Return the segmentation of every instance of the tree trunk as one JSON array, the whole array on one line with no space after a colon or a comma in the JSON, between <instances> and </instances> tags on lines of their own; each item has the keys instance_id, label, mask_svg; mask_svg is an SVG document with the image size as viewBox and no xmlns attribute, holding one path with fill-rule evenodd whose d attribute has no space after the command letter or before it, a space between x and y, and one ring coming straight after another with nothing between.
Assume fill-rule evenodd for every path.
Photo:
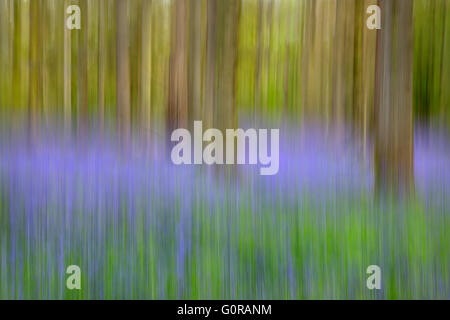
<instances>
[{"instance_id":1,"label":"tree trunk","mask_svg":"<svg viewBox=\"0 0 450 320\"><path fill-rule=\"evenodd\" d=\"M106 70L107 48L107 28L106 23L107 11L107 7L106 0L99 0L99 13L98 36L98 44L99 48L98 55L98 122L100 134L102 134L104 129L105 100L105 90Z\"/></svg>"},{"instance_id":2,"label":"tree trunk","mask_svg":"<svg viewBox=\"0 0 450 320\"><path fill-rule=\"evenodd\" d=\"M127 0L116 0L116 58L117 80L116 84L117 98L117 116L118 130L120 137L122 147L127 147L130 141L130 86L129 53L129 32L127 14Z\"/></svg>"},{"instance_id":3,"label":"tree trunk","mask_svg":"<svg viewBox=\"0 0 450 320\"><path fill-rule=\"evenodd\" d=\"M257 109L261 109L261 86L262 78L261 80L263 53L264 43L263 39L264 33L264 21L263 17L264 9L264 1L257 1L257 22L256 51L255 74L254 108L253 112L255 117L257 114Z\"/></svg>"},{"instance_id":4,"label":"tree trunk","mask_svg":"<svg viewBox=\"0 0 450 320\"><path fill-rule=\"evenodd\" d=\"M29 67L30 71L29 82L29 98L28 127L28 137L31 144L38 134L39 116L42 106L42 79L41 66L42 62L41 53L41 39L40 16L40 0L36 0L30 2L30 54Z\"/></svg>"},{"instance_id":5,"label":"tree trunk","mask_svg":"<svg viewBox=\"0 0 450 320\"><path fill-rule=\"evenodd\" d=\"M64 123L64 129L66 137L68 136L71 130L71 76L72 78L71 71L71 30L67 28L66 23L66 17L68 16L64 15L64 75L64 107L63 111ZM70 4L70 0L64 0L64 12Z\"/></svg>"},{"instance_id":6,"label":"tree trunk","mask_svg":"<svg viewBox=\"0 0 450 320\"><path fill-rule=\"evenodd\" d=\"M371 120L373 114L374 88L374 83L376 40L377 31L373 30L369 30L366 26L366 21L367 17L366 10L369 5L377 4L377 0L356 0L355 17L354 66L353 106L352 114L355 127L360 139L364 163L366 162L367 146L369 130L372 126Z\"/></svg>"},{"instance_id":7,"label":"tree trunk","mask_svg":"<svg viewBox=\"0 0 450 320\"><path fill-rule=\"evenodd\" d=\"M12 2L14 3L10 3L11 7L13 10L11 22L11 27L13 28L11 36L13 36L12 41L11 51L12 69L12 94L13 98L12 101L14 106L20 107L23 105L20 103L21 99L21 91L20 93L21 83L20 61L21 53L21 17L20 13L21 7L21 3L17 1Z\"/></svg>"},{"instance_id":8,"label":"tree trunk","mask_svg":"<svg viewBox=\"0 0 450 320\"><path fill-rule=\"evenodd\" d=\"M202 116L203 124L205 128L213 127L213 114L215 107L215 84L216 62L216 26L217 0L207 0L207 29L206 52L206 70L204 90L204 98Z\"/></svg>"},{"instance_id":9,"label":"tree trunk","mask_svg":"<svg viewBox=\"0 0 450 320\"><path fill-rule=\"evenodd\" d=\"M396 193L408 191L413 180L413 123L412 100L412 80L413 28L412 22L413 10L413 2L401 0L380 0L382 23L381 30L378 30L377 38L375 103L376 113L376 133L375 158L376 184L379 191Z\"/></svg>"},{"instance_id":10,"label":"tree trunk","mask_svg":"<svg viewBox=\"0 0 450 320\"><path fill-rule=\"evenodd\" d=\"M218 62L216 66L218 74L220 77L217 88L217 106L215 110L214 119L218 127L222 129L235 127L237 118L236 101L236 75L237 59L238 37L240 10L240 0L229 0L227 1L219 1L217 13L218 21L218 35L220 47L218 48L217 55Z\"/></svg>"},{"instance_id":11,"label":"tree trunk","mask_svg":"<svg viewBox=\"0 0 450 320\"><path fill-rule=\"evenodd\" d=\"M188 104L188 86L187 63L187 39L186 26L187 8L185 0L175 1L172 28L171 41L172 39L171 47L169 71L169 89L168 106L167 129L170 134L175 128L187 128Z\"/></svg>"},{"instance_id":12,"label":"tree trunk","mask_svg":"<svg viewBox=\"0 0 450 320\"><path fill-rule=\"evenodd\" d=\"M78 33L78 86L77 99L78 133L79 137L83 137L87 134L88 124L88 54L88 11L87 0L79 0L82 17L81 15L81 29Z\"/></svg>"},{"instance_id":13,"label":"tree trunk","mask_svg":"<svg viewBox=\"0 0 450 320\"><path fill-rule=\"evenodd\" d=\"M201 95L202 85L201 76L202 66L201 62L202 58L202 40L203 36L202 29L202 4L203 0L191 0L189 3L189 32L190 30L189 39L189 62L188 66L189 82L189 92L188 90L189 99L188 103L190 108L189 112L190 126L192 126L194 120L201 120Z\"/></svg>"},{"instance_id":14,"label":"tree trunk","mask_svg":"<svg viewBox=\"0 0 450 320\"><path fill-rule=\"evenodd\" d=\"M337 1L336 8L335 33L334 41L335 47L333 58L333 101L332 99L334 123L337 125L338 130L342 129L348 108L353 105L353 87L354 81L353 77L354 55L354 21L355 1Z\"/></svg>"},{"instance_id":15,"label":"tree trunk","mask_svg":"<svg viewBox=\"0 0 450 320\"><path fill-rule=\"evenodd\" d=\"M150 137L151 121L151 90L152 58L151 51L152 47L151 30L151 7L152 5L151 0L143 0L142 13L142 31L141 35L142 37L141 42L142 46L141 59L141 66L142 70L141 75L141 84L140 96L141 94L140 106L142 121L143 138L147 141Z\"/></svg>"}]
</instances>

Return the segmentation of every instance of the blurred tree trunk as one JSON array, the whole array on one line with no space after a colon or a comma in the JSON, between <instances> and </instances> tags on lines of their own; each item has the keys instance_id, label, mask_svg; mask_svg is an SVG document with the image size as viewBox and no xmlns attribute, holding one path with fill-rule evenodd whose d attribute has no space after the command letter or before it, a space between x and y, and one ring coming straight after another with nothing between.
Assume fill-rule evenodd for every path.
<instances>
[{"instance_id":1,"label":"blurred tree trunk","mask_svg":"<svg viewBox=\"0 0 450 320\"><path fill-rule=\"evenodd\" d=\"M332 101L334 122L340 130L343 126L347 109L353 105L353 87L354 81L353 77L354 57L354 33L355 1L337 1L336 6L336 11L334 44L335 48L333 58L333 97Z\"/></svg>"},{"instance_id":2,"label":"blurred tree trunk","mask_svg":"<svg viewBox=\"0 0 450 320\"><path fill-rule=\"evenodd\" d=\"M103 132L104 126L105 102L105 85L106 75L107 43L107 27L106 23L107 13L107 7L106 0L99 0L99 11L98 38L98 44L99 48L98 55L98 122L100 134L104 133Z\"/></svg>"},{"instance_id":3,"label":"blurred tree trunk","mask_svg":"<svg viewBox=\"0 0 450 320\"><path fill-rule=\"evenodd\" d=\"M38 134L39 116L42 106L42 79L41 66L42 62L41 51L42 53L41 46L42 43L41 38L40 13L41 0L30 1L30 46L30 53L29 68L30 72L29 83L29 99L28 126L27 125L28 133L28 137L31 144Z\"/></svg>"},{"instance_id":4,"label":"blurred tree trunk","mask_svg":"<svg viewBox=\"0 0 450 320\"><path fill-rule=\"evenodd\" d=\"M130 84L130 120L131 130L132 132L135 123L137 128L141 126L143 120L141 117L141 93L142 85L141 87L142 73L142 22L143 24L142 16L143 14L142 9L143 5L142 0L133 0L127 1L128 11L128 15L129 41L128 45L129 49L129 62Z\"/></svg>"},{"instance_id":5,"label":"blurred tree trunk","mask_svg":"<svg viewBox=\"0 0 450 320\"><path fill-rule=\"evenodd\" d=\"M240 0L219 1L217 11L217 28L218 42L219 46L217 52L217 73L220 77L217 86L217 105L215 110L214 119L218 127L222 129L235 127L237 118L236 97L236 75L237 59L238 37L240 10Z\"/></svg>"},{"instance_id":6,"label":"blurred tree trunk","mask_svg":"<svg viewBox=\"0 0 450 320\"><path fill-rule=\"evenodd\" d=\"M290 85L289 84L289 80L290 68L295 66L294 65L295 60L291 58L294 46L293 47L292 34L292 27L294 24L291 14L287 14L287 20L286 27L287 25L286 38L286 47L284 56L283 77L283 105L282 110L283 114L285 111L290 109L289 89ZM293 11L298 12L296 5L299 6L298 2L297 4L291 7ZM299 11L299 16L295 19L302 19Z\"/></svg>"},{"instance_id":7,"label":"blurred tree trunk","mask_svg":"<svg viewBox=\"0 0 450 320\"><path fill-rule=\"evenodd\" d=\"M171 46L169 72L169 88L168 103L167 130L170 132L177 128L187 128L188 104L188 88L187 57L187 5L185 0L179 0L174 3L172 19Z\"/></svg>"},{"instance_id":8,"label":"blurred tree trunk","mask_svg":"<svg viewBox=\"0 0 450 320\"><path fill-rule=\"evenodd\" d=\"M13 13L12 25L13 31L13 37L12 39L13 45L11 46L12 50L12 83L13 89L12 93L13 97L13 105L20 107L22 106L21 102L21 94L20 90L21 86L20 58L19 60L21 49L21 13L20 15L21 7L19 1L14 1L10 5L14 12Z\"/></svg>"},{"instance_id":9,"label":"blurred tree trunk","mask_svg":"<svg viewBox=\"0 0 450 320\"><path fill-rule=\"evenodd\" d=\"M140 104L142 123L143 136L147 141L150 137L151 121L151 85L152 63L152 58L151 51L152 47L151 28L151 14L152 0L143 0L142 9L142 25L141 42L142 46L141 59L141 66L142 70L141 75L141 88L140 93L141 95Z\"/></svg>"},{"instance_id":10,"label":"blurred tree trunk","mask_svg":"<svg viewBox=\"0 0 450 320\"><path fill-rule=\"evenodd\" d=\"M301 45L302 49L301 52L300 63L302 72L301 75L301 122L305 121L311 102L310 95L309 85L310 81L308 81L309 77L311 60L310 58L312 51L314 32L315 31L314 27L315 5L315 0L305 0L304 7L305 12L303 16L304 17L303 24L303 35Z\"/></svg>"},{"instance_id":11,"label":"blurred tree trunk","mask_svg":"<svg viewBox=\"0 0 450 320\"><path fill-rule=\"evenodd\" d=\"M71 130L71 76L72 78L71 71L72 64L71 61L71 30L67 28L66 23L67 17L65 13L63 22L64 22L64 107L63 111L64 123L64 129L66 137L68 136ZM69 0L64 0L64 12L66 12L67 7L70 5L71 1Z\"/></svg>"},{"instance_id":12,"label":"blurred tree trunk","mask_svg":"<svg viewBox=\"0 0 450 320\"><path fill-rule=\"evenodd\" d=\"M413 2L400 0L380 0L382 23L382 29L378 30L377 37L375 96L376 120L375 165L377 190L384 192L402 193L409 189L413 180L413 123L412 100L412 80L413 28L412 22L413 10Z\"/></svg>"},{"instance_id":13,"label":"blurred tree trunk","mask_svg":"<svg viewBox=\"0 0 450 320\"><path fill-rule=\"evenodd\" d=\"M28 34L30 28L26 28L29 22L29 12L28 14L29 3L20 1L10 0L8 3L10 6L8 14L11 14L12 19L3 18L9 23L9 28L4 28L10 32L11 32L9 39L10 43L9 51L11 72L11 79L10 83L12 86L11 92L4 92L5 96L10 95L12 96L11 105L17 107L21 114L25 111L23 108L27 105L28 97L27 86L29 81L28 78L28 69L27 64L29 51L24 48L28 48L29 41Z\"/></svg>"},{"instance_id":14,"label":"blurred tree trunk","mask_svg":"<svg viewBox=\"0 0 450 320\"><path fill-rule=\"evenodd\" d=\"M189 88L188 92L189 98L188 104L190 109L189 112L189 126L192 126L194 120L201 120L201 110L202 70L202 45L203 41L202 20L202 6L203 0L191 0L189 4L189 61L188 65L189 83L188 84Z\"/></svg>"},{"instance_id":15,"label":"blurred tree trunk","mask_svg":"<svg viewBox=\"0 0 450 320\"><path fill-rule=\"evenodd\" d=\"M263 37L264 40L262 49L263 51L263 74L264 74L262 83L263 87L262 89L263 93L262 99L261 99L264 110L267 110L269 103L270 80L271 74L271 64L272 42L272 28L273 22L274 0L267 0L266 22L263 26L266 30L265 34Z\"/></svg>"},{"instance_id":16,"label":"blurred tree trunk","mask_svg":"<svg viewBox=\"0 0 450 320\"><path fill-rule=\"evenodd\" d=\"M366 26L366 21L367 17L366 10L369 5L377 4L377 0L356 0L355 5L355 23L354 27L355 31L354 50L354 76L353 97L352 120L360 139L364 163L366 159L368 135L372 125L371 121L373 112L374 90L373 92L374 83L376 38L377 30L369 30Z\"/></svg>"},{"instance_id":17,"label":"blurred tree trunk","mask_svg":"<svg viewBox=\"0 0 450 320\"><path fill-rule=\"evenodd\" d=\"M253 112L255 117L257 114L257 109L262 107L261 104L261 84L262 60L264 44L263 38L264 34L264 21L263 17L264 9L264 1L257 1L257 23L256 30L257 34L256 39L256 51L255 74L255 83L254 104L254 108Z\"/></svg>"},{"instance_id":18,"label":"blurred tree trunk","mask_svg":"<svg viewBox=\"0 0 450 320\"><path fill-rule=\"evenodd\" d=\"M116 0L116 64L117 74L116 91L117 97L117 116L118 130L120 137L122 147L127 147L130 141L130 91L129 46L129 32L127 14L127 0Z\"/></svg>"},{"instance_id":19,"label":"blurred tree trunk","mask_svg":"<svg viewBox=\"0 0 450 320\"><path fill-rule=\"evenodd\" d=\"M302 52L302 90L302 118L308 117L312 115L322 117L327 125L330 123L331 113L333 105L333 91L334 89L333 76L339 70L335 70L334 62L337 59L343 60L342 54L337 53L335 49L336 37L346 32L335 28L345 28L345 23L342 19L342 26L336 24L337 12L337 5L341 6L338 11L343 12L345 8L343 2L347 3L347 1L336 1L310 0L305 3L305 13L304 32Z\"/></svg>"},{"instance_id":20,"label":"blurred tree trunk","mask_svg":"<svg viewBox=\"0 0 450 320\"><path fill-rule=\"evenodd\" d=\"M213 126L213 115L215 107L215 84L216 62L216 34L217 30L216 25L217 0L207 0L207 19L206 54L205 78L204 91L204 98L202 116L204 128L208 128Z\"/></svg>"},{"instance_id":21,"label":"blurred tree trunk","mask_svg":"<svg viewBox=\"0 0 450 320\"><path fill-rule=\"evenodd\" d=\"M9 77L13 78L13 69L10 64L10 53L5 49L4 51L3 48L8 48L9 42L13 38L11 33L12 31L10 28L10 21L8 21L9 9L10 5L11 5L10 1L2 0L0 3L0 46L2 50L0 50L0 67L3 71L5 77ZM0 81L0 90L4 93L0 95L0 112L9 111L6 106L12 104L14 98L12 94L14 89L12 88L13 82L11 81ZM6 117L2 112L0 121L3 122Z\"/></svg>"},{"instance_id":22,"label":"blurred tree trunk","mask_svg":"<svg viewBox=\"0 0 450 320\"><path fill-rule=\"evenodd\" d=\"M78 65L77 108L78 136L83 137L87 134L88 122L88 20L88 11L87 0L79 0L79 3L81 11L81 30L78 31Z\"/></svg>"},{"instance_id":23,"label":"blurred tree trunk","mask_svg":"<svg viewBox=\"0 0 450 320\"><path fill-rule=\"evenodd\" d=\"M51 100L50 99L50 95L53 88L49 85L50 81L49 68L48 63L48 52L51 45L51 38L49 32L49 26L48 1L43 0L41 4L40 12L40 16L41 40L42 41L41 48L42 51L41 56L42 89L42 108L41 121L43 126L47 127L49 123L50 109Z\"/></svg>"}]
</instances>

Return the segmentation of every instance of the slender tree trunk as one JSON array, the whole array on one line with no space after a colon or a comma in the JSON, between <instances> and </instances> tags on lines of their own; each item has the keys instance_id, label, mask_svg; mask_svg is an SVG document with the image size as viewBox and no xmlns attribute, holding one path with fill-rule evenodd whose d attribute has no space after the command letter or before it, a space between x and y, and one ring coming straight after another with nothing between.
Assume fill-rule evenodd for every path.
<instances>
[{"instance_id":1,"label":"slender tree trunk","mask_svg":"<svg viewBox=\"0 0 450 320\"><path fill-rule=\"evenodd\" d=\"M214 119L219 128L235 128L237 118L236 99L236 77L237 59L238 37L240 10L240 0L230 0L225 2L219 2L218 11L218 37L220 46L217 53L218 60L217 69L220 78L217 89L217 108L213 111L215 112Z\"/></svg>"},{"instance_id":2,"label":"slender tree trunk","mask_svg":"<svg viewBox=\"0 0 450 320\"><path fill-rule=\"evenodd\" d=\"M87 134L88 124L88 53L88 11L87 0L79 0L80 7L82 15L81 16L81 29L78 34L78 64L77 107L78 136L83 138Z\"/></svg>"},{"instance_id":3,"label":"slender tree trunk","mask_svg":"<svg viewBox=\"0 0 450 320\"><path fill-rule=\"evenodd\" d=\"M41 44L40 7L41 3L40 0L30 1L30 53L29 68L30 72L29 81L29 97L28 128L29 143L33 144L33 139L37 137L38 133L39 120L39 116L42 106L42 80L41 65L42 61L41 54Z\"/></svg>"},{"instance_id":4,"label":"slender tree trunk","mask_svg":"<svg viewBox=\"0 0 450 320\"><path fill-rule=\"evenodd\" d=\"M130 43L130 48L135 48L130 51L130 59L131 91L131 124L135 122L137 127L142 127L143 121L141 117L142 113L141 107L142 95L142 86L141 82L143 77L142 73L147 71L142 69L142 50L143 42L142 44L143 20L143 0L135 0L135 4L129 3L129 8L134 11L131 16L134 21L130 21L131 25L132 34L130 34L132 43ZM132 110L136 110L134 115ZM132 52L136 50L136 54ZM136 108L133 107L135 104Z\"/></svg>"},{"instance_id":5,"label":"slender tree trunk","mask_svg":"<svg viewBox=\"0 0 450 320\"><path fill-rule=\"evenodd\" d=\"M4 51L7 51L8 61L8 66L9 72L8 76L11 87L8 93L9 94L12 105L14 105L17 103L14 92L16 88L14 83L16 71L15 67L15 63L16 57L14 48L17 40L16 33L18 29L16 25L18 21L17 20L16 14L18 11L17 2L11 0L7 2L7 17L8 29L7 44Z\"/></svg>"},{"instance_id":6,"label":"slender tree trunk","mask_svg":"<svg viewBox=\"0 0 450 320\"><path fill-rule=\"evenodd\" d=\"M0 1L0 46L2 47L7 45L6 40L9 36L9 31L7 27L7 23L6 18L7 14L8 2L4 1ZM0 95L0 123L3 124L3 119L6 118L3 112L7 109L5 106L11 103L10 97L4 95ZM4 70L8 68L7 56L5 50L0 50L0 68ZM2 82L0 85L0 91L8 91L9 85Z\"/></svg>"},{"instance_id":7,"label":"slender tree trunk","mask_svg":"<svg viewBox=\"0 0 450 320\"><path fill-rule=\"evenodd\" d=\"M342 128L346 114L346 109L353 106L354 62L354 23L355 1L337 1L335 27L335 37L334 41L335 47L335 52L333 56L333 113L335 122L339 128Z\"/></svg>"},{"instance_id":8,"label":"slender tree trunk","mask_svg":"<svg viewBox=\"0 0 450 320\"><path fill-rule=\"evenodd\" d=\"M446 90L446 86L450 81L450 63L449 59L444 58L450 48L450 32L445 31L447 32L443 32L442 41L443 50L441 64L441 77L440 81L441 87L441 92L439 113L441 116L440 124L443 126L448 118L449 113L447 107L450 103L450 94L449 90ZM447 16L450 12L450 3L444 2L443 5L443 16L444 14L443 29L446 30L450 30L450 18ZM447 117L444 116L447 115Z\"/></svg>"},{"instance_id":9,"label":"slender tree trunk","mask_svg":"<svg viewBox=\"0 0 450 320\"><path fill-rule=\"evenodd\" d=\"M207 29L206 52L206 70L204 90L203 117L204 127L208 128L213 126L213 116L215 108L215 84L216 62L216 22L217 4L217 0L207 0Z\"/></svg>"},{"instance_id":10,"label":"slender tree trunk","mask_svg":"<svg viewBox=\"0 0 450 320\"><path fill-rule=\"evenodd\" d=\"M264 33L264 1L257 1L257 26L256 49L255 76L255 81L254 116L256 116L257 112L257 108L261 108L261 86L262 78L261 80L262 66L262 59L264 52L264 37L263 39Z\"/></svg>"},{"instance_id":11,"label":"slender tree trunk","mask_svg":"<svg viewBox=\"0 0 450 320\"><path fill-rule=\"evenodd\" d=\"M201 93L202 87L201 76L202 67L201 63L202 57L201 50L202 52L202 4L203 0L191 0L189 3L189 57L188 71L189 75L189 84L188 82L189 90L188 92L189 98L188 102L190 110L189 109L190 126L192 125L194 120L201 120Z\"/></svg>"},{"instance_id":12,"label":"slender tree trunk","mask_svg":"<svg viewBox=\"0 0 450 320\"><path fill-rule=\"evenodd\" d=\"M371 127L370 119L372 119L373 109L374 93L373 89L374 85L375 60L376 42L376 30L369 30L366 26L366 10L369 5L377 4L377 0L356 0L355 15L354 67L353 105L352 115L355 126L360 137L364 164L366 159L368 134Z\"/></svg>"},{"instance_id":13,"label":"slender tree trunk","mask_svg":"<svg viewBox=\"0 0 450 320\"><path fill-rule=\"evenodd\" d=\"M103 134L104 126L105 104L105 87L107 59L107 27L106 23L107 11L107 5L106 0L99 0L99 13L98 36L98 44L99 48L98 55L98 121L100 134Z\"/></svg>"},{"instance_id":14,"label":"slender tree trunk","mask_svg":"<svg viewBox=\"0 0 450 320\"><path fill-rule=\"evenodd\" d=\"M290 103L289 96L289 85L290 81L289 76L290 72L290 68L293 64L291 60L292 48L293 48L292 41L292 26L293 22L292 15L288 13L287 17L287 21L286 26L287 26L286 39L287 44L286 45L284 60L283 78L283 112L286 112L286 110L289 110ZM294 11L295 5L291 7Z\"/></svg>"},{"instance_id":15,"label":"slender tree trunk","mask_svg":"<svg viewBox=\"0 0 450 320\"><path fill-rule=\"evenodd\" d=\"M413 27L412 23L413 9L413 1L395 0L380 0L382 20L382 27L377 36L376 71L375 106L376 110L376 130L375 163L377 188L381 191L399 193L409 189L413 180L413 124L412 101L412 79Z\"/></svg>"},{"instance_id":16,"label":"slender tree trunk","mask_svg":"<svg viewBox=\"0 0 450 320\"><path fill-rule=\"evenodd\" d=\"M50 110L50 106L51 102L50 95L51 91L49 70L48 61L48 48L51 47L51 38L48 31L49 20L48 7L47 9L48 1L42 0L39 20L40 18L41 38L41 51L42 49L41 58L42 88L42 110L41 121L43 122L43 126L47 127L49 123Z\"/></svg>"},{"instance_id":17,"label":"slender tree trunk","mask_svg":"<svg viewBox=\"0 0 450 320\"><path fill-rule=\"evenodd\" d=\"M440 74L440 79L439 89L440 93L439 98L439 112L441 115L441 126L445 119L444 114L445 114L444 107L447 105L444 98L446 90L444 89L446 83L448 83L445 79L445 74L447 74L445 68L444 60L446 60L445 56L446 42L446 35L448 38L448 32L446 32L447 12L447 7L448 5L446 1L443 1L442 6L442 13L443 17L442 26L443 28L442 33L441 46L440 69L441 73Z\"/></svg>"},{"instance_id":18,"label":"slender tree trunk","mask_svg":"<svg viewBox=\"0 0 450 320\"><path fill-rule=\"evenodd\" d=\"M141 95L140 106L142 122L143 137L147 142L150 138L151 120L151 88L152 60L152 56L151 52L152 48L151 29L151 14L152 0L143 0L142 11L142 31L141 35L142 37L141 42L142 46L141 59L142 59L141 64L142 69L141 76L141 89L140 91Z\"/></svg>"},{"instance_id":19,"label":"slender tree trunk","mask_svg":"<svg viewBox=\"0 0 450 320\"><path fill-rule=\"evenodd\" d=\"M336 74L334 67L334 59L339 59L342 55L337 55L335 48L336 38L336 34L345 33L335 29L342 27L336 24L336 12L344 10L336 7L337 5L344 6L343 2L347 3L347 1L323 1L311 0L306 3L305 22L302 52L302 92L303 109L302 107L303 118L313 115L320 115L327 125L330 123L330 111L333 105L333 74Z\"/></svg>"},{"instance_id":20,"label":"slender tree trunk","mask_svg":"<svg viewBox=\"0 0 450 320\"><path fill-rule=\"evenodd\" d=\"M167 129L171 132L177 128L187 128L188 104L188 86L187 63L187 32L186 34L187 5L185 0L179 0L174 2L174 9L171 38L172 40L171 47L169 71L169 89L168 106Z\"/></svg>"},{"instance_id":21,"label":"slender tree trunk","mask_svg":"<svg viewBox=\"0 0 450 320\"><path fill-rule=\"evenodd\" d=\"M72 76L71 73L71 31L66 26L66 16L65 14L63 19L64 25L64 108L63 112L64 122L64 129L66 137L70 134L71 128L71 80ZM70 0L64 0L64 12L70 4Z\"/></svg>"},{"instance_id":22,"label":"slender tree trunk","mask_svg":"<svg viewBox=\"0 0 450 320\"><path fill-rule=\"evenodd\" d=\"M310 70L309 64L311 63L310 58L312 51L313 40L314 32L314 25L313 21L315 13L315 0L305 0L304 7L305 12L303 16L303 26L302 30L303 34L301 46L302 47L300 60L301 70L302 70L301 77L301 95L300 99L301 103L301 121L304 122L311 104L309 85L309 68ZM301 126L302 128L305 126Z\"/></svg>"},{"instance_id":23,"label":"slender tree trunk","mask_svg":"<svg viewBox=\"0 0 450 320\"><path fill-rule=\"evenodd\" d=\"M117 84L117 115L118 129L121 141L122 147L128 146L130 138L130 89L129 48L129 32L127 16L127 0L116 0L116 40Z\"/></svg>"},{"instance_id":24,"label":"slender tree trunk","mask_svg":"<svg viewBox=\"0 0 450 320\"><path fill-rule=\"evenodd\" d=\"M262 103L264 107L264 110L267 110L269 103L269 97L268 93L270 89L269 86L269 82L271 74L271 66L272 32L273 18L274 4L274 0L267 0L268 4L267 6L266 29L266 36L267 48L264 43L263 50L263 69L264 75L262 85L263 85L262 92L263 92Z\"/></svg>"},{"instance_id":25,"label":"slender tree trunk","mask_svg":"<svg viewBox=\"0 0 450 320\"><path fill-rule=\"evenodd\" d=\"M12 22L13 34L12 32L13 38L12 40L13 44L11 47L12 51L12 84L13 88L12 92L13 98L13 105L21 107L21 72L19 62L20 64L21 50L21 16L20 12L21 8L21 3L18 1L13 1L10 7L14 9Z\"/></svg>"}]
</instances>

